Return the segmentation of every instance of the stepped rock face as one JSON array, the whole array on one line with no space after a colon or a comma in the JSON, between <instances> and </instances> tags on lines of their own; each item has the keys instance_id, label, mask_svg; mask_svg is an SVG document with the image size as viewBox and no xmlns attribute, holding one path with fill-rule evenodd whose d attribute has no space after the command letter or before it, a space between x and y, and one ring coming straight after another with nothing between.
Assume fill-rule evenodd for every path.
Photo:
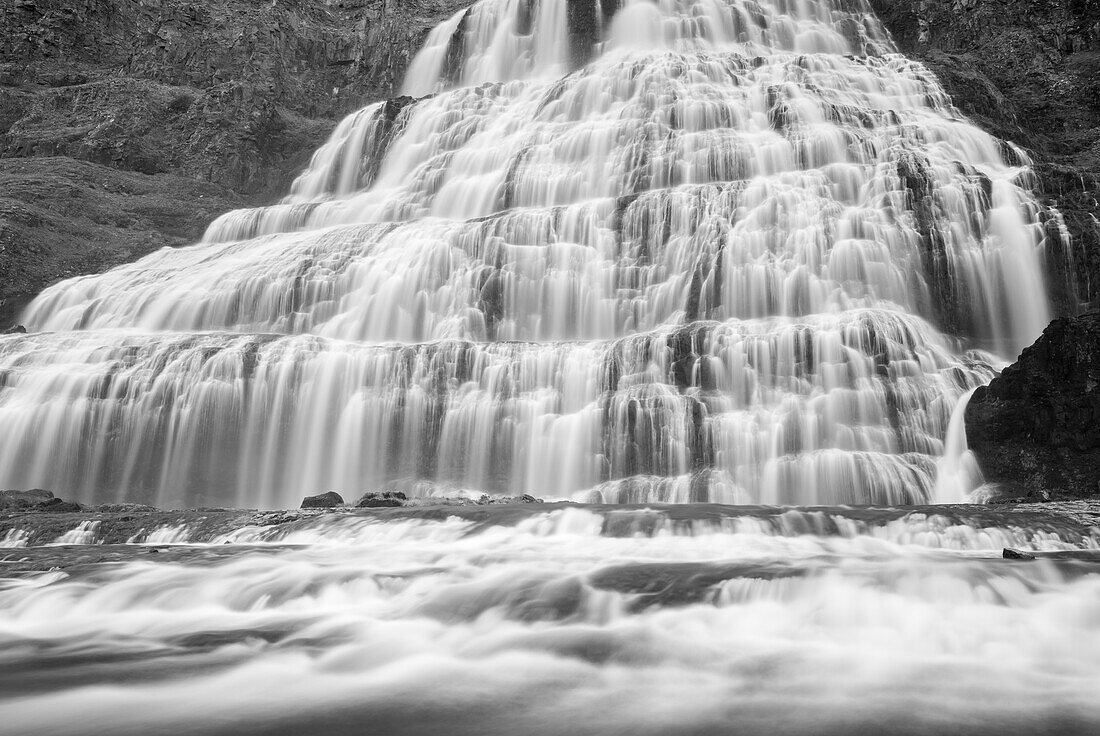
<instances>
[{"instance_id":1,"label":"stepped rock face","mask_svg":"<svg viewBox=\"0 0 1100 736\"><path fill-rule=\"evenodd\" d=\"M308 2L285 0L272 2L149 0L143 2L20 0L0 7L0 180L0 326L11 324L26 301L48 283L82 273L97 272L165 246L192 243L216 215L232 208L276 199L341 116L368 100L391 96L427 31L462 4L453 0Z\"/></svg>"},{"instance_id":2,"label":"stepped rock face","mask_svg":"<svg viewBox=\"0 0 1100 736\"><path fill-rule=\"evenodd\" d=\"M1052 263L1049 271L1057 309L1067 315L1076 313L1076 296L1060 290L1056 278L1068 267L1076 273L1078 296L1094 304L1100 293L1100 153L1100 0L1003 0L995 3L978 0L875 0L871 3L903 52L924 62L940 79L956 106L990 133L1028 148L1034 162L1038 193L1045 204L1057 206L1074 241L1075 264Z\"/></svg>"},{"instance_id":3,"label":"stepped rock face","mask_svg":"<svg viewBox=\"0 0 1100 736\"><path fill-rule=\"evenodd\" d=\"M408 63L431 28L468 3L463 0L348 0L313 3L279 0L272 3L148 0L142 2L18 0L0 10L0 169L0 326L11 324L24 304L46 284L77 274L101 271L162 247L194 241L217 212L276 199L340 116L371 100L394 96ZM1094 216L1100 183L1100 6L1096 0L981 3L973 0L875 0L873 5L904 51L919 58L938 74L957 105L989 131L1034 150L1042 196L1061 210L1075 242L1080 296L1092 300L1100 280L1100 229ZM1056 300L1062 314L1076 311L1074 296L1063 292ZM1054 276L1068 265L1052 263Z\"/></svg>"},{"instance_id":4,"label":"stepped rock face","mask_svg":"<svg viewBox=\"0 0 1100 736\"><path fill-rule=\"evenodd\" d=\"M279 0L269 3L150 0L140 2L17 0L0 13L0 201L0 329L12 323L22 306L47 283L78 274L100 271L160 248L193 242L217 214L236 207L275 200L341 116L368 101L394 96L410 61L431 28L468 3L463 0L307 2ZM1009 0L993 3L970 0L873 0L873 6L903 51L931 67L961 110L995 135L1025 146L1034 158L1038 194L1059 209L1073 238L1075 259L1048 264L1052 287L1065 269L1074 269L1079 293L1053 289L1058 312L1072 315L1082 300L1096 302L1100 278L1100 0ZM1054 489L1066 484L1074 493L1095 492L1087 418L1080 418L1092 389L1076 378L1086 373L1095 316L1055 324L991 389L976 396L967 415L970 437L989 479ZM1043 429L1063 419L1084 429L1050 432ZM1036 412L1037 401L1053 396L1053 410ZM1013 428L1009 416L1025 417L1024 429Z\"/></svg>"},{"instance_id":5,"label":"stepped rock face","mask_svg":"<svg viewBox=\"0 0 1100 736\"><path fill-rule=\"evenodd\" d=\"M978 457L987 481L1002 484L1005 498L1060 498L1068 496L1096 496L1100 488L1100 314L1094 311L1076 318L1055 319L1035 344L1023 351L1018 361L985 387L976 390L965 412L969 445Z\"/></svg>"},{"instance_id":6,"label":"stepped rock face","mask_svg":"<svg viewBox=\"0 0 1100 736\"><path fill-rule=\"evenodd\" d=\"M1044 202L1058 207L1073 238L1078 297L1095 305L1100 289L1100 56L1100 2L1094 0L1007 2L979 2L975 0L925 0L921 2L874 1L875 8L903 50L927 64L940 78L956 105L985 129L1028 148L1034 161L1039 193ZM1096 388L1100 370L1100 314L1090 313L1075 319L1056 319L1033 346L987 388L977 390L966 411L967 436L988 481L1001 484L1008 498L1100 494L1100 392ZM1057 305L1061 314L1073 314L1074 296L1063 292ZM1056 275L1065 264L1051 264Z\"/></svg>"},{"instance_id":7,"label":"stepped rock face","mask_svg":"<svg viewBox=\"0 0 1100 736\"><path fill-rule=\"evenodd\" d=\"M285 507L314 492L395 491L409 495L516 496L622 503L901 504L962 499L938 472L960 397L992 379L993 354L1015 355L1050 321L1041 256L1051 245L1029 186L1027 155L964 121L927 68L900 55L865 0L635 3L623 8L597 36L579 32L572 0L483 0L437 26L411 64L401 100L367 105L341 122L277 205L226 212L194 247L159 252L102 275L67 281L44 290L23 315L29 334L4 339L0 481L13 488L42 487L86 501Z\"/></svg>"}]
</instances>

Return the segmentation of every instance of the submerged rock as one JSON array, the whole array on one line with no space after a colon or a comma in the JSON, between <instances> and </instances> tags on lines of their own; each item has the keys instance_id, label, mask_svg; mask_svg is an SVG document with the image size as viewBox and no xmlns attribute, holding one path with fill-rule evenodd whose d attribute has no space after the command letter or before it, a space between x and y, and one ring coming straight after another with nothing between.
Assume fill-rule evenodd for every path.
<instances>
[{"instance_id":1,"label":"submerged rock","mask_svg":"<svg viewBox=\"0 0 1100 736\"><path fill-rule=\"evenodd\" d=\"M972 397L965 414L968 445L976 455L986 480L999 486L1004 494L1031 500L1047 500L1100 495L1100 311L1074 318L1054 320L1034 345L1024 350L1017 362L1004 370L988 387L979 388Z\"/></svg>"},{"instance_id":2,"label":"submerged rock","mask_svg":"<svg viewBox=\"0 0 1100 736\"><path fill-rule=\"evenodd\" d=\"M301 504L301 508L333 508L344 504L344 498L334 491L330 491L325 493L312 496L305 497Z\"/></svg>"}]
</instances>

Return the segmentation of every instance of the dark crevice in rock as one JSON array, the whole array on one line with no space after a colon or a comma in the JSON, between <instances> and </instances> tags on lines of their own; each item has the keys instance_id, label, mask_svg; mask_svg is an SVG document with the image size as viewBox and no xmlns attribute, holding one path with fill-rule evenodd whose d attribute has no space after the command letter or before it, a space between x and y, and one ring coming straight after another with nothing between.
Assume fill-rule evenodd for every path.
<instances>
[{"instance_id":1,"label":"dark crevice in rock","mask_svg":"<svg viewBox=\"0 0 1100 736\"><path fill-rule=\"evenodd\" d=\"M597 0L567 0L567 11L568 29L570 41L570 56L571 68L579 68L589 61L600 38L601 24L601 9Z\"/></svg>"}]
</instances>

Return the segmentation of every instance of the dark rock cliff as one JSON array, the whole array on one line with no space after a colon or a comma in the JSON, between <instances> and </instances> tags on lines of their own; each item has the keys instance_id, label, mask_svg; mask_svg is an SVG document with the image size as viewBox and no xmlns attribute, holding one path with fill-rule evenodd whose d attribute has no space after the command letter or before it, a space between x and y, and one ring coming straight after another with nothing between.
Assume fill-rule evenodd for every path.
<instances>
[{"instance_id":1,"label":"dark rock cliff","mask_svg":"<svg viewBox=\"0 0 1100 736\"><path fill-rule=\"evenodd\" d=\"M1082 306L1075 297L1096 306L1100 293L1100 103L1100 0L871 0L904 52L922 60L936 73L959 108L991 133L1026 148L1035 162L1037 191L1045 203L1058 208L1072 237L1073 263L1051 258L1052 285L1058 313L1067 318ZM988 481L999 484L1006 498L1036 499L1100 495L1100 312L1057 320L1003 374L973 396L965 414L968 440ZM1075 280L1076 292L1058 287Z\"/></svg>"},{"instance_id":2,"label":"dark rock cliff","mask_svg":"<svg viewBox=\"0 0 1100 736\"><path fill-rule=\"evenodd\" d=\"M978 388L965 411L969 445L978 457L987 481L1000 484L1006 498L1058 498L1100 495L1100 312L1091 312L1076 318L1065 318L1054 320L1035 344L1025 350L1016 363L1003 371L988 387Z\"/></svg>"},{"instance_id":3,"label":"dark rock cliff","mask_svg":"<svg viewBox=\"0 0 1100 736\"><path fill-rule=\"evenodd\" d=\"M211 219L228 209L275 200L341 116L368 101L393 96L408 64L429 29L467 3L462 0L223 0L16 0L0 7L0 239L0 328L6 326L33 295L51 282L77 274L103 270L166 245L181 245L197 239Z\"/></svg>"},{"instance_id":4,"label":"dark rock cliff","mask_svg":"<svg viewBox=\"0 0 1100 736\"><path fill-rule=\"evenodd\" d=\"M1051 248L1052 289L1058 313L1072 316L1080 306L1066 283L1076 281L1076 297L1095 304L1100 295L1100 127L1100 0L872 0L872 4L903 52L922 61L935 72L959 109L992 134L1026 148L1035 162L1037 190L1045 204L1058 208L1072 237L1072 262L1059 259L1059 248ZM1057 238L1055 223L1050 222L1047 232Z\"/></svg>"}]
</instances>

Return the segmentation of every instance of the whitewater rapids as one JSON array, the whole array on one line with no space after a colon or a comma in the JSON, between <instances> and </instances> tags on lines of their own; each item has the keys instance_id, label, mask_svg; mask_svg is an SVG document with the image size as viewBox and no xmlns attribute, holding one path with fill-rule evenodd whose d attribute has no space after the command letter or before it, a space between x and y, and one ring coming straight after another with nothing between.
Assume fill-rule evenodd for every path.
<instances>
[{"instance_id":1,"label":"whitewater rapids","mask_svg":"<svg viewBox=\"0 0 1100 736\"><path fill-rule=\"evenodd\" d=\"M243 528L191 543L200 529L149 530L130 545L0 549L0 571L24 557L23 572L0 578L0 732L7 734L557 734L836 734L856 732L994 734L1083 733L1100 725L1100 528L999 512L796 509L532 507L310 516L275 527ZM1032 551L1036 560L1001 560L1003 546ZM35 559L61 561L60 570L33 572Z\"/></svg>"}]
</instances>

